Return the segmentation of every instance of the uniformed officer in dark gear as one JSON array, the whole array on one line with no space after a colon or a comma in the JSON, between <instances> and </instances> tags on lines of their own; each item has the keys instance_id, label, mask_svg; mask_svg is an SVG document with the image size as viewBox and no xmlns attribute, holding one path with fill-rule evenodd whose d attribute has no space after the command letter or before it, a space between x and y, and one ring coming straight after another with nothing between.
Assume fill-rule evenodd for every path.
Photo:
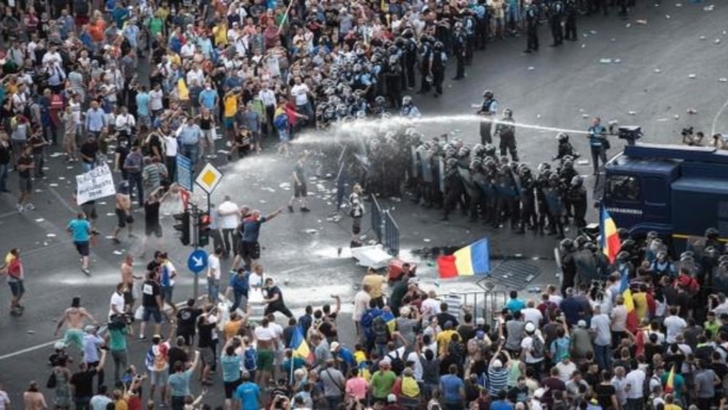
<instances>
[{"instance_id":1,"label":"uniformed officer in dark gear","mask_svg":"<svg viewBox=\"0 0 728 410\"><path fill-rule=\"evenodd\" d=\"M408 28L403 31L402 36L404 39L404 59L405 73L407 86L409 89L413 89L416 83L415 78L415 67L417 63L417 44L415 39L413 30Z\"/></svg>"},{"instance_id":2,"label":"uniformed officer in dark gear","mask_svg":"<svg viewBox=\"0 0 728 410\"><path fill-rule=\"evenodd\" d=\"M569 135L562 132L557 135L558 144L557 153L553 158L553 160L561 160L566 157L569 156L576 160L580 155L572 146L569 141Z\"/></svg>"},{"instance_id":3,"label":"uniformed officer in dark gear","mask_svg":"<svg viewBox=\"0 0 728 410\"><path fill-rule=\"evenodd\" d=\"M463 28L466 37L465 56L465 61L466 65L471 65L474 52L476 31L478 23L477 22L473 10L464 7L461 12Z\"/></svg>"},{"instance_id":4,"label":"uniformed officer in dark gear","mask_svg":"<svg viewBox=\"0 0 728 410\"><path fill-rule=\"evenodd\" d=\"M456 75L451 79L455 81L460 80L465 78L465 67L467 39L463 29L463 24L460 22L456 22L454 27L455 29L453 35L453 54L455 55L457 63L456 68Z\"/></svg>"},{"instance_id":5,"label":"uniformed officer in dark gear","mask_svg":"<svg viewBox=\"0 0 728 410\"><path fill-rule=\"evenodd\" d=\"M476 113L485 118L480 124L480 129L481 145L492 144L492 137L491 133L492 127L492 121L494 120L497 113L498 105L497 101L494 97L493 91L487 90L483 91L483 102L480 110Z\"/></svg>"},{"instance_id":6,"label":"uniformed officer in dark gear","mask_svg":"<svg viewBox=\"0 0 728 410\"><path fill-rule=\"evenodd\" d=\"M402 68L400 57L400 51L394 46L390 46L388 53L385 77L386 81L387 93L392 107L399 108L401 103L402 98L401 94L402 90L401 84Z\"/></svg>"},{"instance_id":7,"label":"uniformed officer in dark gear","mask_svg":"<svg viewBox=\"0 0 728 410\"><path fill-rule=\"evenodd\" d=\"M539 45L538 33L539 15L539 10L530 0L526 0L525 13L527 40L527 46L526 53L530 53L538 51Z\"/></svg>"},{"instance_id":8,"label":"uniformed officer in dark gear","mask_svg":"<svg viewBox=\"0 0 728 410\"><path fill-rule=\"evenodd\" d=\"M515 122L513 118L513 114L511 108L506 108L503 113L504 115L502 119L498 122L496 129L496 134L498 134L500 138L500 156L506 156L509 152L513 162L517 162L519 161L517 153L515 134Z\"/></svg>"},{"instance_id":9,"label":"uniformed officer in dark gear","mask_svg":"<svg viewBox=\"0 0 728 410\"><path fill-rule=\"evenodd\" d=\"M438 97L443 94L443 84L447 59L447 57L443 43L437 40L434 45L434 51L431 57L431 61L430 65L433 78L433 85L435 89L434 97Z\"/></svg>"},{"instance_id":10,"label":"uniformed officer in dark gear","mask_svg":"<svg viewBox=\"0 0 728 410\"><path fill-rule=\"evenodd\" d=\"M482 160L477 157L471 161L470 170L472 181L476 189L471 195L470 204L470 222L476 222L479 214L485 219L487 216L487 204L485 201L486 197L487 183L486 177L484 172Z\"/></svg>"},{"instance_id":11,"label":"uniformed officer in dark gear","mask_svg":"<svg viewBox=\"0 0 728 410\"><path fill-rule=\"evenodd\" d=\"M431 36L426 34L421 37L420 55L421 57L420 63L421 75L421 85L418 94L425 94L430 92L433 81L432 66L434 50L434 38Z\"/></svg>"},{"instance_id":12,"label":"uniformed officer in dark gear","mask_svg":"<svg viewBox=\"0 0 728 410\"><path fill-rule=\"evenodd\" d=\"M455 158L449 158L446 163L445 170L445 182L444 203L443 207L444 211L443 216L440 220L445 221L449 220L449 215L455 208L462 194L462 187L460 177L457 168L458 160Z\"/></svg>"},{"instance_id":13,"label":"uniformed officer in dark gear","mask_svg":"<svg viewBox=\"0 0 728 410\"><path fill-rule=\"evenodd\" d=\"M587 225L585 219L587 208L587 192L583 182L583 178L579 175L577 175L572 178L568 195L570 204L573 208L573 214L574 222L577 228L583 228Z\"/></svg>"},{"instance_id":14,"label":"uniformed officer in dark gear","mask_svg":"<svg viewBox=\"0 0 728 410\"><path fill-rule=\"evenodd\" d=\"M498 172L496 189L498 193L498 206L496 220L492 226L499 227L504 219L511 219L511 227L514 231L518 229L518 222L520 218L520 212L518 207L520 191L517 185L517 182L511 168L507 163L503 163L500 167Z\"/></svg>"},{"instance_id":15,"label":"uniformed officer in dark gear","mask_svg":"<svg viewBox=\"0 0 728 410\"><path fill-rule=\"evenodd\" d=\"M574 255L577 249L574 244L573 240L567 238L561 241L559 247L561 263L562 276L561 291L562 295L566 296L566 289L574 287L577 269L576 262Z\"/></svg>"},{"instance_id":16,"label":"uniformed officer in dark gear","mask_svg":"<svg viewBox=\"0 0 728 410\"><path fill-rule=\"evenodd\" d=\"M577 32L576 19L578 12L578 8L576 0L565 0L565 13L566 17L565 24L565 30L564 39L571 41L577 41Z\"/></svg>"},{"instance_id":17,"label":"uniformed officer in dark gear","mask_svg":"<svg viewBox=\"0 0 728 410\"><path fill-rule=\"evenodd\" d=\"M548 184L544 189L544 194L548 211L551 216L551 224L548 235L557 235L557 239L564 239L564 229L563 218L565 209L563 202L563 187L557 174L552 173L549 177Z\"/></svg>"},{"instance_id":18,"label":"uniformed officer in dark gear","mask_svg":"<svg viewBox=\"0 0 728 410\"><path fill-rule=\"evenodd\" d=\"M534 230L537 224L535 189L536 182L529 167L525 164L521 164L518 169L518 174L520 182L521 222L518 233L525 233L525 229Z\"/></svg>"},{"instance_id":19,"label":"uniformed officer in dark gear","mask_svg":"<svg viewBox=\"0 0 728 410\"><path fill-rule=\"evenodd\" d=\"M553 40L553 44L550 46L554 47L562 45L564 36L563 33L563 27L562 27L564 16L564 8L563 4L560 0L556 0L551 3L549 10L550 20L550 26L552 34Z\"/></svg>"}]
</instances>

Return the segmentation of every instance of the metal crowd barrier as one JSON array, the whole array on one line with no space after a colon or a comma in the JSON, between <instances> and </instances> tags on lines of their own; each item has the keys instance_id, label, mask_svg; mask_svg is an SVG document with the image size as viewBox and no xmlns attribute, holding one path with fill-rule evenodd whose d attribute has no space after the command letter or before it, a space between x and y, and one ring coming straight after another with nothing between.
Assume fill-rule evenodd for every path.
<instances>
[{"instance_id":1,"label":"metal crowd barrier","mask_svg":"<svg viewBox=\"0 0 728 410\"><path fill-rule=\"evenodd\" d=\"M382 222L382 211L380 206L376 198L372 195L371 209L370 213L371 217L371 228L374 232L376 236L378 244L382 242L383 225Z\"/></svg>"},{"instance_id":2,"label":"metal crowd barrier","mask_svg":"<svg viewBox=\"0 0 728 410\"><path fill-rule=\"evenodd\" d=\"M390 212L382 209L376 198L373 197L371 204L371 229L375 234L378 243L381 243L388 252L395 257L399 254L400 248L400 230L394 218Z\"/></svg>"}]
</instances>

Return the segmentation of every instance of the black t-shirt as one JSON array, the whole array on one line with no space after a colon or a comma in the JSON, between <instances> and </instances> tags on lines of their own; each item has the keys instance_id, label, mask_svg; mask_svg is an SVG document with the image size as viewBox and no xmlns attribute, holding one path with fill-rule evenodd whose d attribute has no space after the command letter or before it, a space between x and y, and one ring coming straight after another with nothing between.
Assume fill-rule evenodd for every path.
<instances>
[{"instance_id":1,"label":"black t-shirt","mask_svg":"<svg viewBox=\"0 0 728 410\"><path fill-rule=\"evenodd\" d=\"M28 156L24 154L17 161L18 165L28 166L29 165L33 164L33 159L29 156ZM19 176L23 178L30 178L31 168L27 168L23 169L19 168Z\"/></svg>"},{"instance_id":2,"label":"black t-shirt","mask_svg":"<svg viewBox=\"0 0 728 410\"><path fill-rule=\"evenodd\" d=\"M444 326L447 321L451 322L454 330L459 324L458 320L454 317L454 316L447 312L442 312L436 315L437 321L437 322L441 327L445 327Z\"/></svg>"},{"instance_id":3,"label":"black t-shirt","mask_svg":"<svg viewBox=\"0 0 728 410\"><path fill-rule=\"evenodd\" d=\"M203 310L195 308L186 307L178 310L177 317L178 321L177 326L178 331L183 333L188 332L194 332L195 326L197 319Z\"/></svg>"},{"instance_id":4,"label":"black t-shirt","mask_svg":"<svg viewBox=\"0 0 728 410\"><path fill-rule=\"evenodd\" d=\"M202 321L198 321L198 348L210 348L213 344L213 339L212 334L215 327L215 323L202 323Z\"/></svg>"},{"instance_id":5,"label":"black t-shirt","mask_svg":"<svg viewBox=\"0 0 728 410\"><path fill-rule=\"evenodd\" d=\"M7 146L0 144L0 164L9 164L11 155L11 148L9 145Z\"/></svg>"},{"instance_id":6,"label":"black t-shirt","mask_svg":"<svg viewBox=\"0 0 728 410\"><path fill-rule=\"evenodd\" d=\"M154 226L159 225L159 211L161 206L160 202L145 202L144 206L145 214L145 222L147 226Z\"/></svg>"},{"instance_id":7,"label":"black t-shirt","mask_svg":"<svg viewBox=\"0 0 728 410\"><path fill-rule=\"evenodd\" d=\"M142 289L143 293L142 304L145 308L152 307L150 308L158 307L156 297L161 294L160 290L160 286L156 282L147 280L143 284Z\"/></svg>"},{"instance_id":8,"label":"black t-shirt","mask_svg":"<svg viewBox=\"0 0 728 410\"><path fill-rule=\"evenodd\" d=\"M123 144L119 144L115 150L115 154L119 154L119 168L123 170L123 165L130 151L129 151L128 147Z\"/></svg>"},{"instance_id":9,"label":"black t-shirt","mask_svg":"<svg viewBox=\"0 0 728 410\"><path fill-rule=\"evenodd\" d=\"M593 387L594 392L601 407L605 410L613 408L611 399L612 395L616 395L616 390L614 386L610 384L602 384L600 383Z\"/></svg>"},{"instance_id":10,"label":"black t-shirt","mask_svg":"<svg viewBox=\"0 0 728 410\"><path fill-rule=\"evenodd\" d=\"M43 145L39 145L44 142L43 138L39 135L34 135L32 136L31 136L28 142L31 147L33 155L34 154L42 154L43 152Z\"/></svg>"},{"instance_id":11,"label":"black t-shirt","mask_svg":"<svg viewBox=\"0 0 728 410\"><path fill-rule=\"evenodd\" d=\"M278 287L276 286L270 287L272 288L267 289L267 299L272 299L276 294L279 295L278 300L274 302L271 303L272 306L283 306L284 304L282 293Z\"/></svg>"},{"instance_id":12,"label":"black t-shirt","mask_svg":"<svg viewBox=\"0 0 728 410\"><path fill-rule=\"evenodd\" d=\"M81 146L80 151L83 156L91 159L89 160L84 158L82 162L88 163L92 163L96 160L96 156L99 150L98 142L94 141L88 141Z\"/></svg>"},{"instance_id":13,"label":"black t-shirt","mask_svg":"<svg viewBox=\"0 0 728 410\"><path fill-rule=\"evenodd\" d=\"M169 349L168 353L169 371L170 374L174 373L174 366L176 362L180 362L185 363L189 361L189 356L185 350L176 346L174 346Z\"/></svg>"},{"instance_id":14,"label":"black t-shirt","mask_svg":"<svg viewBox=\"0 0 728 410\"><path fill-rule=\"evenodd\" d=\"M74 397L79 398L86 397L91 398L93 395L93 383L94 377L97 373L94 367L93 369L86 371L79 372L72 375L70 382L75 388Z\"/></svg>"},{"instance_id":15,"label":"black t-shirt","mask_svg":"<svg viewBox=\"0 0 728 410\"><path fill-rule=\"evenodd\" d=\"M337 334L337 332L333 324L328 320L322 322L318 329L326 338L336 338Z\"/></svg>"}]
</instances>

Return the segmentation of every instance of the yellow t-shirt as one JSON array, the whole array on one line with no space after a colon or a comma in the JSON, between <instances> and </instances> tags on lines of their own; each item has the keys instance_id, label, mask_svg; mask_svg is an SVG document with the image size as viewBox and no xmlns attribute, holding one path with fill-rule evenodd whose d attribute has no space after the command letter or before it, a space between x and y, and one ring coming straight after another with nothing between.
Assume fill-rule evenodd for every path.
<instances>
[{"instance_id":1,"label":"yellow t-shirt","mask_svg":"<svg viewBox=\"0 0 728 410\"><path fill-rule=\"evenodd\" d=\"M5 257L5 264L6 266L10 264L15 258L15 255L9 252L8 252Z\"/></svg>"},{"instance_id":2,"label":"yellow t-shirt","mask_svg":"<svg viewBox=\"0 0 728 410\"><path fill-rule=\"evenodd\" d=\"M664 409L665 410L681 410L683 409L679 406L674 404L665 404Z\"/></svg>"},{"instance_id":3,"label":"yellow t-shirt","mask_svg":"<svg viewBox=\"0 0 728 410\"><path fill-rule=\"evenodd\" d=\"M437 341L440 355L446 354L448 350L449 344L452 339L452 335L453 335L457 332L453 330L444 330L437 335Z\"/></svg>"},{"instance_id":4,"label":"yellow t-shirt","mask_svg":"<svg viewBox=\"0 0 728 410\"><path fill-rule=\"evenodd\" d=\"M214 34L214 39L215 45L219 46L220 45L228 45L227 31L227 25L223 23L222 23L214 27L217 29Z\"/></svg>"},{"instance_id":5,"label":"yellow t-shirt","mask_svg":"<svg viewBox=\"0 0 728 410\"><path fill-rule=\"evenodd\" d=\"M367 285L371 288L369 294L371 298L377 298L382 296L382 286L386 283L387 279L385 276L376 274L367 275L363 278L362 285Z\"/></svg>"},{"instance_id":6,"label":"yellow t-shirt","mask_svg":"<svg viewBox=\"0 0 728 410\"><path fill-rule=\"evenodd\" d=\"M242 322L241 320L237 321L231 321L227 322L224 326L223 331L225 338L225 340L229 340L235 336L236 336L241 326Z\"/></svg>"},{"instance_id":7,"label":"yellow t-shirt","mask_svg":"<svg viewBox=\"0 0 728 410\"><path fill-rule=\"evenodd\" d=\"M228 95L224 97L224 117L234 117L238 109L237 95Z\"/></svg>"}]
</instances>

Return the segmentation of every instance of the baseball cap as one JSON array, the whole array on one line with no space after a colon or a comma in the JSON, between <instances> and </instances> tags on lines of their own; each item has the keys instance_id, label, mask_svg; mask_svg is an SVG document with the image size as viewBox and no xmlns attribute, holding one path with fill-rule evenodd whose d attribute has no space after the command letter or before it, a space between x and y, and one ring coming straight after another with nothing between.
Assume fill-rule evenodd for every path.
<instances>
[{"instance_id":1,"label":"baseball cap","mask_svg":"<svg viewBox=\"0 0 728 410\"><path fill-rule=\"evenodd\" d=\"M387 397L387 402L390 403L396 403L397 399L396 395L394 394L389 394Z\"/></svg>"},{"instance_id":2,"label":"baseball cap","mask_svg":"<svg viewBox=\"0 0 728 410\"><path fill-rule=\"evenodd\" d=\"M477 339L484 339L485 333L485 332L481 330L477 330L479 331L476 331L475 335Z\"/></svg>"},{"instance_id":3,"label":"baseball cap","mask_svg":"<svg viewBox=\"0 0 728 410\"><path fill-rule=\"evenodd\" d=\"M54 349L57 350L61 350L65 349L65 345L64 342L60 341L59 341L54 344Z\"/></svg>"},{"instance_id":4,"label":"baseball cap","mask_svg":"<svg viewBox=\"0 0 728 410\"><path fill-rule=\"evenodd\" d=\"M526 323L524 328L527 333L533 333L535 330L535 325L531 322L527 322L529 323Z\"/></svg>"},{"instance_id":5,"label":"baseball cap","mask_svg":"<svg viewBox=\"0 0 728 410\"><path fill-rule=\"evenodd\" d=\"M501 360L497 359L495 360L494 360L492 364L494 368L502 368L503 366L503 364Z\"/></svg>"},{"instance_id":6,"label":"baseball cap","mask_svg":"<svg viewBox=\"0 0 728 410\"><path fill-rule=\"evenodd\" d=\"M334 351L341 345L337 342L332 342L331 346L330 347L330 351Z\"/></svg>"},{"instance_id":7,"label":"baseball cap","mask_svg":"<svg viewBox=\"0 0 728 410\"><path fill-rule=\"evenodd\" d=\"M485 319L481 317L482 318L477 318L476 321L476 325L480 326L485 325Z\"/></svg>"},{"instance_id":8,"label":"baseball cap","mask_svg":"<svg viewBox=\"0 0 728 410\"><path fill-rule=\"evenodd\" d=\"M577 322L577 326L583 328L587 327L586 326L586 321L584 320L580 320Z\"/></svg>"},{"instance_id":9,"label":"baseball cap","mask_svg":"<svg viewBox=\"0 0 728 410\"><path fill-rule=\"evenodd\" d=\"M84 329L85 332L92 332L96 330L96 327L92 325L86 325Z\"/></svg>"}]
</instances>

